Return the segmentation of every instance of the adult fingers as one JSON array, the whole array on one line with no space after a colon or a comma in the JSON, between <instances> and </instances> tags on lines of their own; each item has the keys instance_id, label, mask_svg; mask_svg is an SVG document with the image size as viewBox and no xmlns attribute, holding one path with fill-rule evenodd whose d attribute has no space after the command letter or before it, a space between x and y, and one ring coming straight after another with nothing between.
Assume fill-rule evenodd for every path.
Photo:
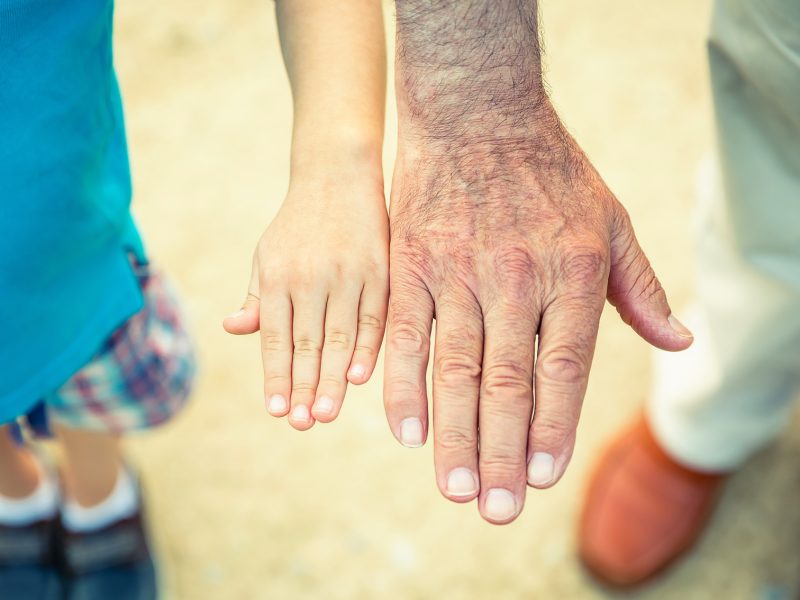
<instances>
[{"instance_id":1,"label":"adult fingers","mask_svg":"<svg viewBox=\"0 0 800 600\"><path fill-rule=\"evenodd\" d=\"M479 489L478 464L478 404L480 387L483 338L483 325L480 307L474 297L467 289L461 295L451 294L438 298L436 302L436 336L433 369L433 404L434 458L438 487L447 498L459 502L469 501L477 496Z\"/></svg>"},{"instance_id":2,"label":"adult fingers","mask_svg":"<svg viewBox=\"0 0 800 600\"><path fill-rule=\"evenodd\" d=\"M390 293L387 326L387 341L385 359L384 406L391 431L402 444L408 447L420 447L427 437L428 418L427 411L426 372L429 355L430 339L433 311L433 302L429 292L417 275L400 261L393 260L390 276Z\"/></svg>"},{"instance_id":3,"label":"adult fingers","mask_svg":"<svg viewBox=\"0 0 800 600\"><path fill-rule=\"evenodd\" d=\"M552 283L553 293L551 301L545 306L540 320L538 350L535 369L535 405L528 443L528 484L542 489L551 486L561 477L572 455L577 425L586 388L598 330L600 316L604 305L608 275L608 247L597 245L571 250L562 254L558 271L560 279Z\"/></svg>"},{"instance_id":4,"label":"adult fingers","mask_svg":"<svg viewBox=\"0 0 800 600\"><path fill-rule=\"evenodd\" d=\"M480 450L479 462L481 486L479 508L484 518L493 523L501 524L510 522L520 513L524 504L526 485L526 455L527 437L533 405L533 371L535 338L537 326L534 309L529 305L505 299L486 307L484 321L485 335L482 381L479 412Z\"/></svg>"}]
</instances>

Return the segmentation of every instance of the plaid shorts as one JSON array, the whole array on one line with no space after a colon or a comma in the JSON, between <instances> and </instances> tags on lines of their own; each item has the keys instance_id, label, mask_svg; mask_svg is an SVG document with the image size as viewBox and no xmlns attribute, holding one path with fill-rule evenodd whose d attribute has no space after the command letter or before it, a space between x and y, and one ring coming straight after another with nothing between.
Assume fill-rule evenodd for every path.
<instances>
[{"instance_id":1,"label":"plaid shorts","mask_svg":"<svg viewBox=\"0 0 800 600\"><path fill-rule=\"evenodd\" d=\"M59 389L43 398L38 408L28 418L29 424L38 429L35 412L48 420L68 427L119 433L156 426L169 419L183 407L189 396L196 369L194 350L175 292L161 273L147 265L133 265L144 296L144 307L112 334L92 360L78 371Z\"/></svg>"}]
</instances>

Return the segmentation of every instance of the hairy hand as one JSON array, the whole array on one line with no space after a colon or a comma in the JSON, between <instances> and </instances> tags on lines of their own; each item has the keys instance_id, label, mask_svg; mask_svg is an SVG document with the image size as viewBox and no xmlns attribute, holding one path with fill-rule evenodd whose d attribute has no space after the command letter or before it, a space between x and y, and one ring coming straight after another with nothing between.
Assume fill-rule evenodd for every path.
<instances>
[{"instance_id":1,"label":"hairy hand","mask_svg":"<svg viewBox=\"0 0 800 600\"><path fill-rule=\"evenodd\" d=\"M607 297L625 321L650 343L667 350L681 350L691 345L691 334L672 317L664 292L637 242L627 214L566 131L545 98L528 111L527 120L500 134L475 128L413 126L413 112L402 132L391 200L390 295L384 396L389 423L396 437L408 447L423 444L428 432L426 377L433 317L437 320L433 365L433 422L437 484L445 497L461 503L478 497L481 514L493 523L509 523L522 511L527 483L543 489L559 481L570 459L604 301Z\"/></svg>"},{"instance_id":2,"label":"hairy hand","mask_svg":"<svg viewBox=\"0 0 800 600\"><path fill-rule=\"evenodd\" d=\"M347 383L361 384L368 380L374 368L384 331L388 286L388 226L381 177L367 178L357 171L332 171L329 176L294 177L287 197L278 214L262 236L255 251L248 295L242 310L224 320L224 327L229 333L244 334L260 330L264 377L264 390L269 412L278 418L289 414L289 421L297 430L309 429L316 420L329 422L336 418L342 405Z\"/></svg>"}]
</instances>

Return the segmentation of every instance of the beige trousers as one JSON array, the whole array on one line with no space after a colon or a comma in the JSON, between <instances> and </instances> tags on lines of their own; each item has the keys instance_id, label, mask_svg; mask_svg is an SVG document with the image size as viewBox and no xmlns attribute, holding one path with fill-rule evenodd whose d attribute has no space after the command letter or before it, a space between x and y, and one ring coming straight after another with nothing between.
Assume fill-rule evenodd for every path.
<instances>
[{"instance_id":1,"label":"beige trousers","mask_svg":"<svg viewBox=\"0 0 800 600\"><path fill-rule=\"evenodd\" d=\"M697 265L696 302L685 320L697 336L690 350L679 354L657 353L648 417L656 436L672 456L701 470L731 471L781 433L800 388L800 0L716 0L709 44L709 57L718 135L718 166L715 183L699 199L696 239Z\"/></svg>"}]
</instances>

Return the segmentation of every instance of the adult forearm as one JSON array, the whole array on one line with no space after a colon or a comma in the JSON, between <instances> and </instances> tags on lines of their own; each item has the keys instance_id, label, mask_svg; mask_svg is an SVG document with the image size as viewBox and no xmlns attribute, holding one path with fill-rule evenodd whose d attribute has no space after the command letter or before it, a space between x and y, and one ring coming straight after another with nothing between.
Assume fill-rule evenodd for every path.
<instances>
[{"instance_id":1,"label":"adult forearm","mask_svg":"<svg viewBox=\"0 0 800 600\"><path fill-rule=\"evenodd\" d=\"M400 126L423 132L426 139L445 138L477 139L487 136L501 136L527 129L548 101L543 86L536 0L397 0L397 42L396 77Z\"/></svg>"}]
</instances>

